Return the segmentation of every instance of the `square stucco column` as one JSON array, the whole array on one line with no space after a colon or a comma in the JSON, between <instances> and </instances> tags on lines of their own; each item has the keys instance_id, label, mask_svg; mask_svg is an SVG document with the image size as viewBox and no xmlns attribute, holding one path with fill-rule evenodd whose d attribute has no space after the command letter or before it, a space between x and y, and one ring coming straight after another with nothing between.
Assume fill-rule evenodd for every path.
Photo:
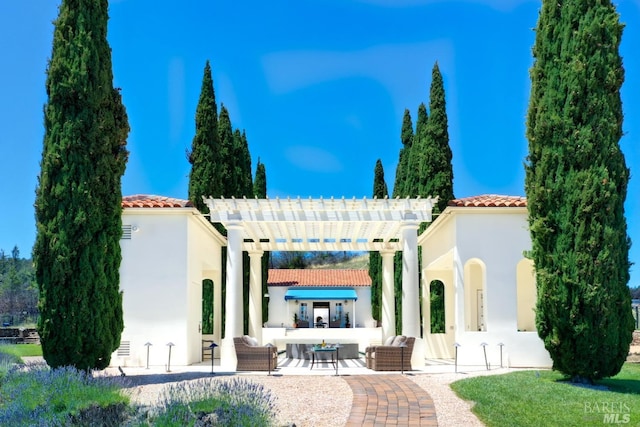
<instances>
[{"instance_id":1,"label":"square stucco column","mask_svg":"<svg viewBox=\"0 0 640 427\"><path fill-rule=\"evenodd\" d=\"M256 338L261 345L262 343L262 263L261 263L263 251L249 251L250 260L249 305L249 335Z\"/></svg>"},{"instance_id":2,"label":"square stucco column","mask_svg":"<svg viewBox=\"0 0 640 427\"><path fill-rule=\"evenodd\" d=\"M227 234L227 267L225 313L225 336L222 342L221 357L221 365L227 369L235 369L236 363L237 362L233 342L233 337L243 336L243 315L242 292L243 287L242 272L243 268L242 261L242 235L243 227L239 221L226 224Z\"/></svg>"},{"instance_id":3,"label":"square stucco column","mask_svg":"<svg viewBox=\"0 0 640 427\"><path fill-rule=\"evenodd\" d=\"M389 337L395 334L396 329L395 314L394 276L394 259L395 251L388 250L390 251L379 251L382 258L382 305L381 303L382 313L381 319L382 335L383 342Z\"/></svg>"},{"instance_id":4,"label":"square stucco column","mask_svg":"<svg viewBox=\"0 0 640 427\"><path fill-rule=\"evenodd\" d=\"M403 247L402 260L402 334L408 336L420 338L419 292L418 267L418 256L417 233L419 226L417 218L414 214L407 213L401 226Z\"/></svg>"}]
</instances>

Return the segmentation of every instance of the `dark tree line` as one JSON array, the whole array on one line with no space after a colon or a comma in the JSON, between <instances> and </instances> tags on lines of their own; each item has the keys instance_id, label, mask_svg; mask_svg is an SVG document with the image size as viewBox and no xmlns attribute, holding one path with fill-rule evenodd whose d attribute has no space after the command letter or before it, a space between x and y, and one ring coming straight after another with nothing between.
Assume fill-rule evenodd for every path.
<instances>
[{"instance_id":1,"label":"dark tree line","mask_svg":"<svg viewBox=\"0 0 640 427\"><path fill-rule=\"evenodd\" d=\"M2 325L17 325L36 322L38 314L37 301L38 303L38 292L32 260L20 258L20 253L17 245L8 256L3 250L0 250L0 321Z\"/></svg>"},{"instance_id":2,"label":"dark tree line","mask_svg":"<svg viewBox=\"0 0 640 427\"><path fill-rule=\"evenodd\" d=\"M196 129L191 148L187 153L187 159L192 166L189 179L189 200L204 214L208 213L208 209L201 197L257 197L262 198L266 197L266 170L264 165L258 160L255 183L252 176L252 165L246 132L233 128L229 113L223 103L218 112L210 62L206 61L195 119ZM209 302L213 297L213 285L207 281L203 287L203 310L203 333L213 333L213 321L212 306ZM244 333L248 332L249 276L249 254L243 251L243 283ZM226 248L222 250L222 302L226 297ZM262 259L263 278L262 282L263 294L267 292L267 273L269 253L265 252ZM226 231L223 224L213 224L219 232L226 236ZM263 301L263 320L268 319L268 306ZM226 314L226 306L222 303L222 322L224 326Z\"/></svg>"},{"instance_id":3,"label":"dark tree line","mask_svg":"<svg viewBox=\"0 0 640 427\"><path fill-rule=\"evenodd\" d=\"M434 217L444 210L450 200L454 199L453 186L452 152L449 145L448 123L443 79L437 63L433 66L430 90L429 112L423 102L418 108L415 133L409 110L405 110L400 135L402 146L400 150L392 197L439 197L438 203L433 210ZM394 266L396 333L402 333L402 252L397 252L394 258ZM370 264L370 274L372 278L372 303L374 319L380 320L381 288L381 257L374 255ZM377 164L375 169L374 188L374 196L384 197L386 189L382 167ZM433 311L445 306L437 299L444 299L443 293L434 292ZM431 319L443 319L442 315L435 313ZM422 224L419 231L423 231L429 224Z\"/></svg>"}]
</instances>

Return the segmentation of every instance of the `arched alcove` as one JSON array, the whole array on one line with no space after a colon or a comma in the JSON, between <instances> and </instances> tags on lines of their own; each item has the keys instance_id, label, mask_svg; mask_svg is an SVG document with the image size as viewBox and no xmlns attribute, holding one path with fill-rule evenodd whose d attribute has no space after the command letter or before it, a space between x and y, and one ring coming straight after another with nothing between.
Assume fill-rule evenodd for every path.
<instances>
[{"instance_id":1,"label":"arched alcove","mask_svg":"<svg viewBox=\"0 0 640 427\"><path fill-rule=\"evenodd\" d=\"M214 310L213 304L214 296L214 287L212 279L203 279L202 282L202 334L213 334Z\"/></svg>"},{"instance_id":2,"label":"arched alcove","mask_svg":"<svg viewBox=\"0 0 640 427\"><path fill-rule=\"evenodd\" d=\"M485 297L486 293L486 268L484 263L478 259L471 259L465 264L464 271L464 279L465 297L464 301L465 311L465 329L468 331L486 331L486 301Z\"/></svg>"},{"instance_id":3,"label":"arched alcove","mask_svg":"<svg viewBox=\"0 0 640 427\"><path fill-rule=\"evenodd\" d=\"M522 259L517 265L516 275L517 295L517 327L518 331L536 331L535 322L536 288L533 260L528 259Z\"/></svg>"},{"instance_id":4,"label":"arched alcove","mask_svg":"<svg viewBox=\"0 0 640 427\"><path fill-rule=\"evenodd\" d=\"M445 292L444 283L439 280L432 280L429 285L430 303L430 331L432 334L437 333L445 333Z\"/></svg>"}]
</instances>

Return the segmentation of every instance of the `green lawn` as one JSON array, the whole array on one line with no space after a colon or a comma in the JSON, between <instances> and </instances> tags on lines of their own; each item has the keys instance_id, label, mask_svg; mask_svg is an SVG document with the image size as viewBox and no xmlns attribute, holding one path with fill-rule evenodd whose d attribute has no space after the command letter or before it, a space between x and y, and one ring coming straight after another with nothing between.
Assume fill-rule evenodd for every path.
<instances>
[{"instance_id":1,"label":"green lawn","mask_svg":"<svg viewBox=\"0 0 640 427\"><path fill-rule=\"evenodd\" d=\"M561 374L551 371L523 371L506 374L470 378L454 382L451 387L462 398L476 403L472 411L488 426L515 426L519 427L534 426L600 426L608 424L640 425L640 365L627 363L616 377L600 381L597 386L606 386L609 390L599 390L577 386L565 381Z\"/></svg>"},{"instance_id":2,"label":"green lawn","mask_svg":"<svg viewBox=\"0 0 640 427\"><path fill-rule=\"evenodd\" d=\"M38 356L42 356L42 350L41 345L37 344L0 344L0 353L10 354L15 356L22 357Z\"/></svg>"}]
</instances>

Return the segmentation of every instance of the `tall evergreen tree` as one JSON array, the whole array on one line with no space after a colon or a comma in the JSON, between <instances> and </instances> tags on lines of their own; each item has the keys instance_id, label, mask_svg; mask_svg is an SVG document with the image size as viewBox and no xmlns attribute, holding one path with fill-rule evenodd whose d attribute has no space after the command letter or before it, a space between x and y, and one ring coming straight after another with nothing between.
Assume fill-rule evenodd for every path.
<instances>
[{"instance_id":1,"label":"tall evergreen tree","mask_svg":"<svg viewBox=\"0 0 640 427\"><path fill-rule=\"evenodd\" d=\"M417 138L413 131L413 126L409 110L405 108L401 132L401 140L402 146L400 151L398 164L394 184L393 193L393 197L407 197L411 192L410 188L412 179L411 161L413 148ZM402 324L401 309L402 281L402 252L397 252L394 257L394 287L395 309L396 333L401 333ZM426 107L424 111L424 116L420 115L421 120L425 120L426 116Z\"/></svg>"},{"instance_id":2,"label":"tall evergreen tree","mask_svg":"<svg viewBox=\"0 0 640 427\"><path fill-rule=\"evenodd\" d=\"M124 173L127 159L126 140L129 129L126 112L118 90L114 89L110 48L107 41L108 0L62 0L55 25L52 54L48 67L46 85L48 100L44 110L45 130L41 168L35 202L37 236L33 253L40 296L40 318L38 324L44 358L51 367L72 365L80 369L103 369L109 365L111 354L118 348L123 327L122 296L119 287L121 220L121 178Z\"/></svg>"},{"instance_id":3,"label":"tall evergreen tree","mask_svg":"<svg viewBox=\"0 0 640 427\"><path fill-rule=\"evenodd\" d=\"M236 161L235 166L235 174L237 177L237 187L235 196L240 196L251 197L253 194L253 186L251 166L251 158L245 131L240 132L237 128L234 132L234 154L233 156Z\"/></svg>"},{"instance_id":4,"label":"tall evergreen tree","mask_svg":"<svg viewBox=\"0 0 640 427\"><path fill-rule=\"evenodd\" d=\"M400 197L404 195L403 189L406 183L409 166L409 161L410 153L414 137L412 120L409 110L405 109L403 117L403 121L401 131L401 140L402 146L400 150L398 165L396 169L396 173L393 190L393 197Z\"/></svg>"},{"instance_id":5,"label":"tall evergreen tree","mask_svg":"<svg viewBox=\"0 0 640 427\"><path fill-rule=\"evenodd\" d=\"M260 199L265 199L267 195L267 184L266 169L264 164L260 162L260 159L258 158L253 186L253 196ZM262 258L262 295L268 294L268 275L270 252L265 251ZM266 323L269 319L268 302L266 298L262 298L262 324Z\"/></svg>"},{"instance_id":6,"label":"tall evergreen tree","mask_svg":"<svg viewBox=\"0 0 640 427\"><path fill-rule=\"evenodd\" d=\"M381 320L381 300L382 278L382 259L379 251L370 251L369 256L369 275L372 281L371 288L371 297L372 317L376 320ZM378 159L375 166L374 173L373 197L380 199L388 198L389 194L387 186L384 177L384 172L381 160Z\"/></svg>"},{"instance_id":7,"label":"tall evergreen tree","mask_svg":"<svg viewBox=\"0 0 640 427\"><path fill-rule=\"evenodd\" d=\"M426 148L427 144L427 125L429 120L427 110L425 104L421 103L418 109L416 128L416 132L413 141L409 154L408 168L401 197L415 197L419 195L421 184L425 179L420 175L423 171L423 166L426 161L427 152Z\"/></svg>"},{"instance_id":8,"label":"tall evergreen tree","mask_svg":"<svg viewBox=\"0 0 640 427\"><path fill-rule=\"evenodd\" d=\"M228 111L222 103L218 122L219 142L220 140L219 151L220 162L217 179L222 183L222 196L227 197L235 196L238 187L237 182L237 175L235 171L237 159L234 156L234 133Z\"/></svg>"},{"instance_id":9,"label":"tall evergreen tree","mask_svg":"<svg viewBox=\"0 0 640 427\"><path fill-rule=\"evenodd\" d=\"M195 118L196 131L192 143L191 150L188 154L188 160L192 166L189 178L189 200L201 213L207 213L208 209L201 197L220 197L223 193L222 182L218 177L220 163L218 125L218 116L210 64L208 60L205 65L200 95Z\"/></svg>"},{"instance_id":10,"label":"tall evergreen tree","mask_svg":"<svg viewBox=\"0 0 640 427\"><path fill-rule=\"evenodd\" d=\"M623 29L616 11L610 1L581 0L543 1L533 51L535 61L531 71L532 84L527 127L529 150L525 184L528 204L532 248L531 255L536 269L537 289L536 323L538 332L551 356L554 369L577 380L593 380L617 374L626 358L633 328L629 291L629 247L624 210L629 174L619 145L623 118L620 93L624 75L619 49Z\"/></svg>"},{"instance_id":11,"label":"tall evergreen tree","mask_svg":"<svg viewBox=\"0 0 640 427\"><path fill-rule=\"evenodd\" d=\"M437 63L433 66L430 97L429 119L424 128L425 139L421 147L424 151L423 162L420 166L420 174L417 194L423 197L439 197L438 205L434 207L434 215L442 212L450 201L454 199L453 184L452 151L449 145L448 124L443 79Z\"/></svg>"}]
</instances>

